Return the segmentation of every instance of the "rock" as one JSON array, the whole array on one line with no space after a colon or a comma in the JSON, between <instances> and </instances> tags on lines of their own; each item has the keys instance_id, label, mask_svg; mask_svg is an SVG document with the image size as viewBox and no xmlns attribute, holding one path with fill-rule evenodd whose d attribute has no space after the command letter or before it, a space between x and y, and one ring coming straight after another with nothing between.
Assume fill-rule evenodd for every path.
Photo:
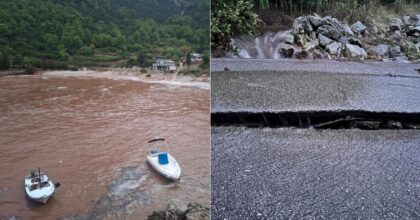
<instances>
[{"instance_id":1,"label":"rock","mask_svg":"<svg viewBox=\"0 0 420 220\"><path fill-rule=\"evenodd\" d=\"M388 37L389 40L397 42L401 41L404 37L401 33L401 32L397 30L398 31L395 31L392 35Z\"/></svg>"},{"instance_id":2,"label":"rock","mask_svg":"<svg viewBox=\"0 0 420 220\"><path fill-rule=\"evenodd\" d=\"M295 35L300 34L304 34L305 32L305 30L303 28L303 19L305 18L301 17L297 17L293 23L292 33Z\"/></svg>"},{"instance_id":3,"label":"rock","mask_svg":"<svg viewBox=\"0 0 420 220\"><path fill-rule=\"evenodd\" d=\"M341 54L341 44L337 42L334 42L326 46L326 50L329 54L333 55L338 56Z\"/></svg>"},{"instance_id":4,"label":"rock","mask_svg":"<svg viewBox=\"0 0 420 220\"><path fill-rule=\"evenodd\" d=\"M294 58L301 59L305 59L309 57L309 55L308 51L304 50L299 48L300 49L295 50L294 56L296 57Z\"/></svg>"},{"instance_id":5,"label":"rock","mask_svg":"<svg viewBox=\"0 0 420 220\"><path fill-rule=\"evenodd\" d=\"M399 30L397 31L401 31L402 29L402 27L404 24L402 20L398 18L395 18L391 19L391 21L389 25L390 29L390 31L392 31L393 32Z\"/></svg>"},{"instance_id":6,"label":"rock","mask_svg":"<svg viewBox=\"0 0 420 220\"><path fill-rule=\"evenodd\" d=\"M171 199L169 202L166 210L157 212L153 212L152 214L147 217L147 220L210 220L210 208L204 207L200 204L196 203L191 203L187 206L183 203L178 200Z\"/></svg>"},{"instance_id":7,"label":"rock","mask_svg":"<svg viewBox=\"0 0 420 220\"><path fill-rule=\"evenodd\" d=\"M320 59L324 58L325 55L318 49L314 49L311 54L313 60L314 59Z\"/></svg>"},{"instance_id":8,"label":"rock","mask_svg":"<svg viewBox=\"0 0 420 220\"><path fill-rule=\"evenodd\" d=\"M351 24L351 28L354 32L363 34L364 32L365 34L366 28L366 27L362 22L358 21L352 25Z\"/></svg>"},{"instance_id":9,"label":"rock","mask_svg":"<svg viewBox=\"0 0 420 220\"><path fill-rule=\"evenodd\" d=\"M412 25L412 20L410 16L403 16L403 20L402 18L404 25L406 25L407 26Z\"/></svg>"},{"instance_id":10,"label":"rock","mask_svg":"<svg viewBox=\"0 0 420 220\"><path fill-rule=\"evenodd\" d=\"M354 35L353 31L352 31L351 27L346 24L342 24L344 34L349 35Z\"/></svg>"},{"instance_id":11,"label":"rock","mask_svg":"<svg viewBox=\"0 0 420 220\"><path fill-rule=\"evenodd\" d=\"M407 41L402 44L402 50L409 59L412 60L419 59L420 57L420 51L418 47L414 43L410 41Z\"/></svg>"},{"instance_id":12,"label":"rock","mask_svg":"<svg viewBox=\"0 0 420 220\"><path fill-rule=\"evenodd\" d=\"M363 47L362 43L359 39L352 37L348 39L348 42L351 44L356 45L363 48Z\"/></svg>"},{"instance_id":13,"label":"rock","mask_svg":"<svg viewBox=\"0 0 420 220\"><path fill-rule=\"evenodd\" d=\"M319 43L322 47L325 47L333 42L333 40L321 34L320 33L318 37Z\"/></svg>"},{"instance_id":14,"label":"rock","mask_svg":"<svg viewBox=\"0 0 420 220\"><path fill-rule=\"evenodd\" d=\"M420 26L415 26L417 27L409 27L406 33L407 33L408 36L420 37Z\"/></svg>"},{"instance_id":15,"label":"rock","mask_svg":"<svg viewBox=\"0 0 420 220\"><path fill-rule=\"evenodd\" d=\"M330 38L334 40L339 40L341 36L340 32L339 32L334 28L328 25L324 25L320 27L319 27L317 31L318 33Z\"/></svg>"},{"instance_id":16,"label":"rock","mask_svg":"<svg viewBox=\"0 0 420 220\"><path fill-rule=\"evenodd\" d=\"M285 41L285 42L290 44L294 44L295 39L293 34L292 33L288 33L290 34L287 34Z\"/></svg>"},{"instance_id":17,"label":"rock","mask_svg":"<svg viewBox=\"0 0 420 220\"><path fill-rule=\"evenodd\" d=\"M381 45L377 45L374 50L377 54L378 55L383 58L385 58L389 57L390 46L389 45L379 44Z\"/></svg>"},{"instance_id":18,"label":"rock","mask_svg":"<svg viewBox=\"0 0 420 220\"><path fill-rule=\"evenodd\" d=\"M307 41L306 39L306 35L304 34L297 34L299 35L295 35L295 41L297 44L297 45L301 46L305 45Z\"/></svg>"},{"instance_id":19,"label":"rock","mask_svg":"<svg viewBox=\"0 0 420 220\"><path fill-rule=\"evenodd\" d=\"M315 48L319 45L318 40L314 40L314 41L307 42L303 47L303 50L307 51L311 50Z\"/></svg>"},{"instance_id":20,"label":"rock","mask_svg":"<svg viewBox=\"0 0 420 220\"><path fill-rule=\"evenodd\" d=\"M399 56L401 54L401 50L399 46L393 46L395 47L390 47L389 52L389 57L391 57L391 58Z\"/></svg>"},{"instance_id":21,"label":"rock","mask_svg":"<svg viewBox=\"0 0 420 220\"><path fill-rule=\"evenodd\" d=\"M188 205L188 209L186 212L185 216L185 220L210 220L210 209L203 206L197 203L191 203Z\"/></svg>"},{"instance_id":22,"label":"rock","mask_svg":"<svg viewBox=\"0 0 420 220\"><path fill-rule=\"evenodd\" d=\"M327 20L335 30L336 30L342 35L354 35L354 34L351 29L348 25L340 22L335 18L328 18Z\"/></svg>"},{"instance_id":23,"label":"rock","mask_svg":"<svg viewBox=\"0 0 420 220\"><path fill-rule=\"evenodd\" d=\"M183 215L187 210L188 209L187 205L182 202L182 201L175 199L171 199L168 204L167 209L169 211L173 211L177 214L179 215Z\"/></svg>"},{"instance_id":24,"label":"rock","mask_svg":"<svg viewBox=\"0 0 420 220\"><path fill-rule=\"evenodd\" d=\"M365 50L359 46L348 43L346 44L345 45L344 52L344 56L349 58L353 58L361 60L363 60L367 58L367 54Z\"/></svg>"},{"instance_id":25,"label":"rock","mask_svg":"<svg viewBox=\"0 0 420 220\"><path fill-rule=\"evenodd\" d=\"M289 58L293 57L293 55L295 51L297 48L295 46L283 43L283 44L280 45L280 49L284 57Z\"/></svg>"},{"instance_id":26,"label":"rock","mask_svg":"<svg viewBox=\"0 0 420 220\"><path fill-rule=\"evenodd\" d=\"M326 24L326 20L325 20L322 18L316 15L312 16L308 16L308 19L310 23L314 28L315 29L316 29L322 25Z\"/></svg>"}]
</instances>

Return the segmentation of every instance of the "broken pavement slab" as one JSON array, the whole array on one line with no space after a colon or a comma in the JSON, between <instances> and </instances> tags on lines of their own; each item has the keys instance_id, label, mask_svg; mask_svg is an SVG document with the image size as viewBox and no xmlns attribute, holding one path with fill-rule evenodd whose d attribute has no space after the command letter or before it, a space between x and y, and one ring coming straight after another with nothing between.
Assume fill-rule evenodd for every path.
<instances>
[{"instance_id":1,"label":"broken pavement slab","mask_svg":"<svg viewBox=\"0 0 420 220\"><path fill-rule=\"evenodd\" d=\"M212 112L276 112L293 111L297 112L306 111L334 111L357 110L380 112L420 112L420 74L415 70L420 68L420 64L376 63L340 62L335 61L305 62L294 60L224 60L212 60ZM230 71L222 71L226 66Z\"/></svg>"}]
</instances>

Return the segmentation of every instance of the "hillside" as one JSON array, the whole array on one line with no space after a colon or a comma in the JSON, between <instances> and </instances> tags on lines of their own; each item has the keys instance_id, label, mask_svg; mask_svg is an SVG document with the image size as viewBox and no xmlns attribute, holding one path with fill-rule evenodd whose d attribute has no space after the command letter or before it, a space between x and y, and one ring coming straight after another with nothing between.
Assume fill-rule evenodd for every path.
<instances>
[{"instance_id":1,"label":"hillside","mask_svg":"<svg viewBox=\"0 0 420 220\"><path fill-rule=\"evenodd\" d=\"M33 1L29 0L16 0L14 1L0 1L0 69L24 67L30 69L35 67L42 68L74 68L88 66L130 66L135 65L148 66L154 56L159 55L177 60L189 51L208 54L209 36L208 26L209 22L209 3L205 0L79 0L72 1L58 0Z\"/></svg>"}]
</instances>

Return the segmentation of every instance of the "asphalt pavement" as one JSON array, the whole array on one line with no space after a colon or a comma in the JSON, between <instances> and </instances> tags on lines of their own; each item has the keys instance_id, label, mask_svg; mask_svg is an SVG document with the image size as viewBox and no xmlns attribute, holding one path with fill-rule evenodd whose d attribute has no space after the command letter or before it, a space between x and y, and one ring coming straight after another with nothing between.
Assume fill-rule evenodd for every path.
<instances>
[{"instance_id":1,"label":"asphalt pavement","mask_svg":"<svg viewBox=\"0 0 420 220\"><path fill-rule=\"evenodd\" d=\"M211 162L212 206L212 219L420 219L420 133L416 130L379 130L375 131L355 130L268 129L252 129L240 127L217 127L212 129L212 158Z\"/></svg>"}]
</instances>

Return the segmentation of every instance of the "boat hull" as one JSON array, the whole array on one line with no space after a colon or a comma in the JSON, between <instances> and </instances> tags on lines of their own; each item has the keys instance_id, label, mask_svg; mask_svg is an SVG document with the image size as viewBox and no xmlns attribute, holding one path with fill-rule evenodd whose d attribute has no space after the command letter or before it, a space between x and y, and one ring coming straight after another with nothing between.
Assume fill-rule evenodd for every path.
<instances>
[{"instance_id":1,"label":"boat hull","mask_svg":"<svg viewBox=\"0 0 420 220\"><path fill-rule=\"evenodd\" d=\"M159 164L157 156L157 154L153 155L149 154L147 158L148 163L161 175L166 178L173 181L179 181L181 176L181 169L179 165L175 159L169 154L168 155L168 159L169 163L164 165L160 164Z\"/></svg>"},{"instance_id":2,"label":"boat hull","mask_svg":"<svg viewBox=\"0 0 420 220\"><path fill-rule=\"evenodd\" d=\"M44 176L46 177L43 177L43 181L48 182L47 186L43 186L42 188L37 188L33 190L30 189L32 184L31 179L28 177L25 178L24 190L27 197L29 199L34 202L45 204L47 203L50 198L54 195L55 191L55 186L52 181L48 180L48 177Z\"/></svg>"}]
</instances>

